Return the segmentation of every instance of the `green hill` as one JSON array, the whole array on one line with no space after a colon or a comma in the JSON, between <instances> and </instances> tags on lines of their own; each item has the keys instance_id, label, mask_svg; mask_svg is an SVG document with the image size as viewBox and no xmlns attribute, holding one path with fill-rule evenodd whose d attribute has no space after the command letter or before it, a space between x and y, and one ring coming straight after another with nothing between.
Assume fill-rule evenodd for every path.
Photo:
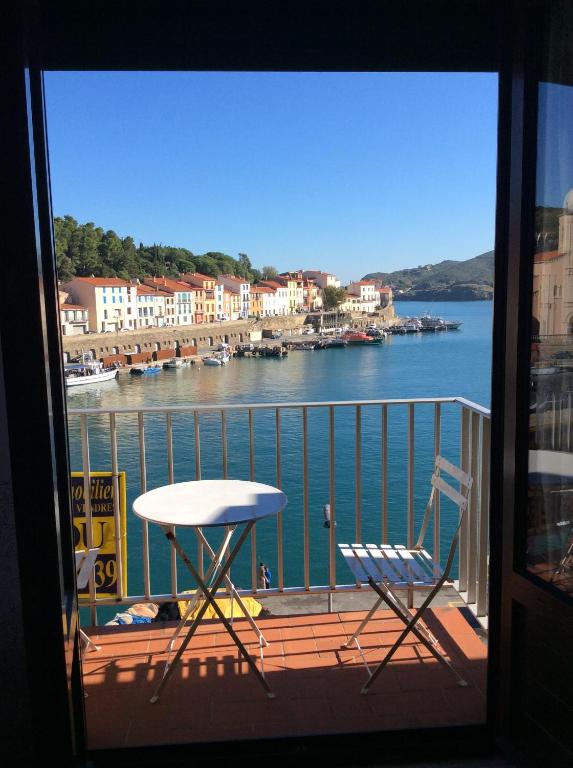
<instances>
[{"instance_id":1,"label":"green hill","mask_svg":"<svg viewBox=\"0 0 573 768\"><path fill-rule=\"evenodd\" d=\"M379 280L393 287L396 299L405 300L472 300L489 299L493 298L494 252L490 251L465 261L447 260L434 265L430 264L389 273L377 272L366 274L363 279L374 279Z\"/></svg>"}]
</instances>

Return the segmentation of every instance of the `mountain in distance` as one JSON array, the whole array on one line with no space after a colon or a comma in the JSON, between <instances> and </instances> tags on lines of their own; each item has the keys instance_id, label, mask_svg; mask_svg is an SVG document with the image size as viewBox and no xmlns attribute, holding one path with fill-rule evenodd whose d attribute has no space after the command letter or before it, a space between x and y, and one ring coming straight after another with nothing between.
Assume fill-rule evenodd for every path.
<instances>
[{"instance_id":1,"label":"mountain in distance","mask_svg":"<svg viewBox=\"0 0 573 768\"><path fill-rule=\"evenodd\" d=\"M395 271L390 273L376 272L365 275L362 279L369 280L378 280L393 287L395 300L444 301L491 300L493 296L494 264L494 252L490 251L465 261L447 260L434 265L430 264L414 268Z\"/></svg>"}]
</instances>

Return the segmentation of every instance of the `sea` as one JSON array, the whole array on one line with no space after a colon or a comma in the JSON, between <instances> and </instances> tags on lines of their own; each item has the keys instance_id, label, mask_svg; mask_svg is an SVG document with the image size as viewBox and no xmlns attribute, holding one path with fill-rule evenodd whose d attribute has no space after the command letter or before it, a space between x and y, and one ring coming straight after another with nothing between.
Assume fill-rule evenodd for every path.
<instances>
[{"instance_id":1,"label":"sea","mask_svg":"<svg viewBox=\"0 0 573 768\"><path fill-rule=\"evenodd\" d=\"M461 396L488 408L490 403L493 302L396 302L397 315L405 317L426 313L463 322L459 331L389 336L382 346L292 352L284 359L234 359L224 367L196 367L167 371L151 377L122 377L94 388L79 388L67 392L69 410L207 405L214 410L200 413L198 420L200 441L197 445L193 412L173 415L173 461L175 482L197 479L198 465L201 479L222 478L223 469L221 417L215 406L222 404L307 403ZM357 509L360 513L362 541L382 541L383 482L382 473L382 406L365 404L360 410L360 442L356 450L356 407L335 408L335 539L346 542L355 540ZM281 411L280 450L281 485L289 501L283 513L283 583L286 588L304 586L304 509L302 407ZM329 503L329 423L328 408L308 408L308 526L310 583L315 586L329 584L329 530L324 527L323 506ZM251 450L247 408L226 416L227 472L230 478L250 480L251 464L255 481L277 485L275 409L253 412ZM136 414L122 414L117 417L118 466L126 475L127 499L127 594L143 594L142 525L130 509L143 488ZM408 434L408 408L403 404L388 407L387 440L388 470L388 540L397 543L406 541ZM434 446L434 406L416 405L414 427L414 496L416 525L420 523L428 497ZM277 587L279 554L276 520L264 520L257 524L256 539L246 542L233 567L233 582L246 590L252 585L252 557L267 564L272 574L271 587ZM145 415L146 490L168 483L166 415L152 413ZM157 525L149 525L151 591L157 595L171 592L169 546ZM109 415L95 413L88 418L91 471L111 471ZM459 461L460 408L450 404L442 406L440 451L452 461ZM73 470L82 470L82 454L78 416L69 414L70 456ZM448 545L456 514L446 499L442 509L442 553ZM336 580L338 584L352 581L341 558L336 561ZM191 531L183 531L180 540L194 557L198 551ZM178 565L179 590L194 587L187 570ZM356 457L359 461L359 488L356 482Z\"/></svg>"}]
</instances>

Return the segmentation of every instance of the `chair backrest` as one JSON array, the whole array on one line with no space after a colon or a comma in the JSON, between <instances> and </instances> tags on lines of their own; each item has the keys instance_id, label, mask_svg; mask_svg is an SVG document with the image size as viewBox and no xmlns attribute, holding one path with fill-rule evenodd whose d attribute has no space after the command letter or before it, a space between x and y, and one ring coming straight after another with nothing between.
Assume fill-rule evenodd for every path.
<instances>
[{"instance_id":1,"label":"chair backrest","mask_svg":"<svg viewBox=\"0 0 573 768\"><path fill-rule=\"evenodd\" d=\"M458 506L460 513L457 527L454 533L452 544L455 549L456 539L465 514L468 508L469 495L474 481L470 475L438 454L435 459L434 472L431 479L431 491L418 538L416 548L422 547L431 514L434 508L434 498L436 490L444 494ZM446 473L461 485L461 490L454 488L451 483L445 480L442 473Z\"/></svg>"},{"instance_id":2,"label":"chair backrest","mask_svg":"<svg viewBox=\"0 0 573 768\"><path fill-rule=\"evenodd\" d=\"M75 554L76 576L76 585L78 589L84 589L87 585L99 552L99 548L93 548L88 550L76 551Z\"/></svg>"}]
</instances>

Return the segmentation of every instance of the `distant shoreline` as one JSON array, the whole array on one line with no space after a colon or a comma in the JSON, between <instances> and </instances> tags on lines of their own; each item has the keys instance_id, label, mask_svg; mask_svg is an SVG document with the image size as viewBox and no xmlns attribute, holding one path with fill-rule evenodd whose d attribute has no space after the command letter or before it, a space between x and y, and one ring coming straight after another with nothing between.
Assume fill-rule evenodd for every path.
<instances>
[{"instance_id":1,"label":"distant shoreline","mask_svg":"<svg viewBox=\"0 0 573 768\"><path fill-rule=\"evenodd\" d=\"M408 297L400 295L394 297L394 303L403 302L401 301L416 302L414 301L429 303L436 302L462 302L466 303L487 302L493 302L493 293L491 297L460 298L456 297L438 297L428 298L425 296L414 296Z\"/></svg>"}]
</instances>

